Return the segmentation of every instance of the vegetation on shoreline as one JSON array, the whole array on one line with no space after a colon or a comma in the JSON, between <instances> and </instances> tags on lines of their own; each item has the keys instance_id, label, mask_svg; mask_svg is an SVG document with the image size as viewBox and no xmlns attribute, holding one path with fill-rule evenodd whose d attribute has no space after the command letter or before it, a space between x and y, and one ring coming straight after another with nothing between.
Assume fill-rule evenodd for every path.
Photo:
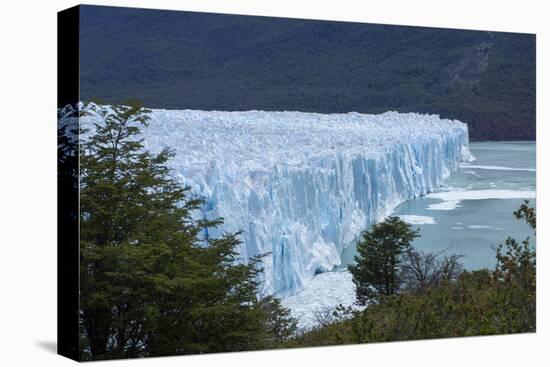
<instances>
[{"instance_id":1,"label":"vegetation on shoreline","mask_svg":"<svg viewBox=\"0 0 550 367\"><path fill-rule=\"evenodd\" d=\"M372 289L375 293L366 308L362 311L340 308L334 311L327 324L304 333L284 343L289 347L299 347L408 340L531 332L536 332L536 254L528 238L520 243L510 237L496 249L497 264L494 270L484 269L473 271L461 270L457 256L438 258L431 254L422 254L411 257L411 251L405 252L398 273L403 281L403 286L396 292L389 294L383 290ZM513 214L519 219L524 218L534 231L536 227L536 213L526 202ZM355 259L359 264L373 254ZM364 284L364 279L355 277L354 281ZM383 222L387 225L397 220L389 219ZM362 300L358 292L358 300Z\"/></svg>"},{"instance_id":2,"label":"vegetation on shoreline","mask_svg":"<svg viewBox=\"0 0 550 367\"><path fill-rule=\"evenodd\" d=\"M80 328L81 332L80 353L81 360L92 360L297 347L526 332L534 332L536 327L536 267L535 252L527 239L520 243L509 237L496 251L497 267L493 270L463 271L457 255L444 257L415 250L411 242L420 234L398 218L392 217L364 232L355 265L349 266L357 288L357 300L365 309L359 312L342 306L331 312L320 327L304 332L297 331L297 322L274 296L259 297L262 254L242 262L238 257L239 233L229 233L219 238L210 238L206 231L221 224L222 220L194 219L193 213L203 202L172 177L166 163L173 154L167 149L156 155L144 150L140 136L140 126L147 124L149 111L136 101L106 107L91 105L83 110L85 114L94 114L101 122L95 125L92 132L80 131L86 138L80 146ZM536 230L536 213L526 202L513 214Z\"/></svg>"}]
</instances>

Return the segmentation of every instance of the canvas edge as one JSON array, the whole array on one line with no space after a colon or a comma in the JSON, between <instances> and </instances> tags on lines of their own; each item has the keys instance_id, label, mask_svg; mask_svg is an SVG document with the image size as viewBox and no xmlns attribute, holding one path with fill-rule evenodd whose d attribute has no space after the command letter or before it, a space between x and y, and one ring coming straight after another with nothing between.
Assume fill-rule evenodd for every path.
<instances>
[{"instance_id":1,"label":"canvas edge","mask_svg":"<svg viewBox=\"0 0 550 367\"><path fill-rule=\"evenodd\" d=\"M76 149L76 159L72 160L68 167L60 164L62 156L62 142L58 133L57 216L57 353L73 360L80 361L79 322L79 228L78 211L79 207L78 174L78 149ZM76 107L79 100L79 42L80 6L76 6L57 12L57 106L58 110L68 105ZM78 125L74 131L78 132Z\"/></svg>"}]
</instances>

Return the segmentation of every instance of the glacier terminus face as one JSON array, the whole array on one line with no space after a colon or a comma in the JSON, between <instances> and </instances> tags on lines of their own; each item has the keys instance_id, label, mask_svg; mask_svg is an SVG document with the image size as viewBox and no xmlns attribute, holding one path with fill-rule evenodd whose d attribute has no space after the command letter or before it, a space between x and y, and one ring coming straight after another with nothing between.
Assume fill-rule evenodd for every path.
<instances>
[{"instance_id":1,"label":"glacier terminus face","mask_svg":"<svg viewBox=\"0 0 550 367\"><path fill-rule=\"evenodd\" d=\"M269 253L264 259L263 292L286 296L293 294L319 273L328 271L341 264L340 254L364 229L388 215L402 202L428 193L442 184L448 176L459 168L460 161L470 161L467 125L459 121L443 119L436 115L388 112L378 115L353 113L341 114L325 114L294 112L266 112L260 111L230 112L183 110L152 110L148 126L142 128L145 147L155 153L168 146L177 154L169 163L177 176L205 201L201 215L210 219L223 217L225 224L207 234L215 237L225 232L242 231L240 253L243 262L253 255Z\"/></svg>"}]
</instances>

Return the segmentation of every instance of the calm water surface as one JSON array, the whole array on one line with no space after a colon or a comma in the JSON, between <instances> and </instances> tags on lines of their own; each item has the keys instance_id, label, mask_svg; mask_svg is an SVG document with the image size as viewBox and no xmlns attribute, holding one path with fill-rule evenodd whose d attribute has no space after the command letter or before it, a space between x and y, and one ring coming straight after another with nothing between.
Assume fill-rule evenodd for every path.
<instances>
[{"instance_id":1,"label":"calm water surface","mask_svg":"<svg viewBox=\"0 0 550 367\"><path fill-rule=\"evenodd\" d=\"M464 255L462 262L468 270L484 267L493 267L495 262L494 247L501 243L509 236L521 241L529 235L535 243L532 231L524 222L516 220L513 213L527 197L534 207L535 201L536 170L535 142L480 142L470 144L470 150L476 158L474 162L462 165L460 170L451 176L441 188L431 195L410 200L397 207L394 214L408 218L414 218L411 222L415 228L420 228L421 238L415 239L414 246L425 251L453 253ZM343 266L353 259L355 250L352 245L342 256Z\"/></svg>"}]
</instances>

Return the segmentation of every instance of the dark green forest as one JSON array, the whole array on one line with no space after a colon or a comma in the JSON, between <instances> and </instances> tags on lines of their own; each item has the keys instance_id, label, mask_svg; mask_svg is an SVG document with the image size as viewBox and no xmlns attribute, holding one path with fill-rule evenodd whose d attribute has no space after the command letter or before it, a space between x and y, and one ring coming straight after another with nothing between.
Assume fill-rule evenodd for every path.
<instances>
[{"instance_id":1,"label":"dark green forest","mask_svg":"<svg viewBox=\"0 0 550 367\"><path fill-rule=\"evenodd\" d=\"M495 252L497 263L496 268L473 271L463 271L457 255L444 256L424 253L414 250L414 239L422 234L397 218L391 217L363 232L355 262L350 268L357 288L357 303L367 306L362 312L341 306L319 317L319 326L310 330L298 330L296 321L274 296L259 296L259 274L262 270L262 253L245 260L235 251L240 242L240 233L228 233L219 238L209 238L205 230L222 224L222 219L202 220L191 214L201 206L201 200L174 178L166 164L173 156L169 148L156 155L144 150L139 129L149 122L148 111L140 103L130 101L110 108L93 105L86 106L80 114L95 114L98 123L79 132L83 138L80 146L80 359L93 360L236 351L494 334L532 332L536 330L536 263L534 249L527 238L522 243L508 237ZM526 220L535 232L537 215L527 202L513 214L519 219Z\"/></svg>"},{"instance_id":2,"label":"dark green forest","mask_svg":"<svg viewBox=\"0 0 550 367\"><path fill-rule=\"evenodd\" d=\"M354 111L366 113L381 113L389 110L438 114L446 118L455 118L468 123L471 140L535 140L536 44L535 35L498 32L460 30L261 17L107 7L81 6L80 27L80 82L81 100L99 99L107 103L121 103L128 95L138 98L151 108L221 110L295 110L308 112L339 113Z\"/></svg>"}]
</instances>

